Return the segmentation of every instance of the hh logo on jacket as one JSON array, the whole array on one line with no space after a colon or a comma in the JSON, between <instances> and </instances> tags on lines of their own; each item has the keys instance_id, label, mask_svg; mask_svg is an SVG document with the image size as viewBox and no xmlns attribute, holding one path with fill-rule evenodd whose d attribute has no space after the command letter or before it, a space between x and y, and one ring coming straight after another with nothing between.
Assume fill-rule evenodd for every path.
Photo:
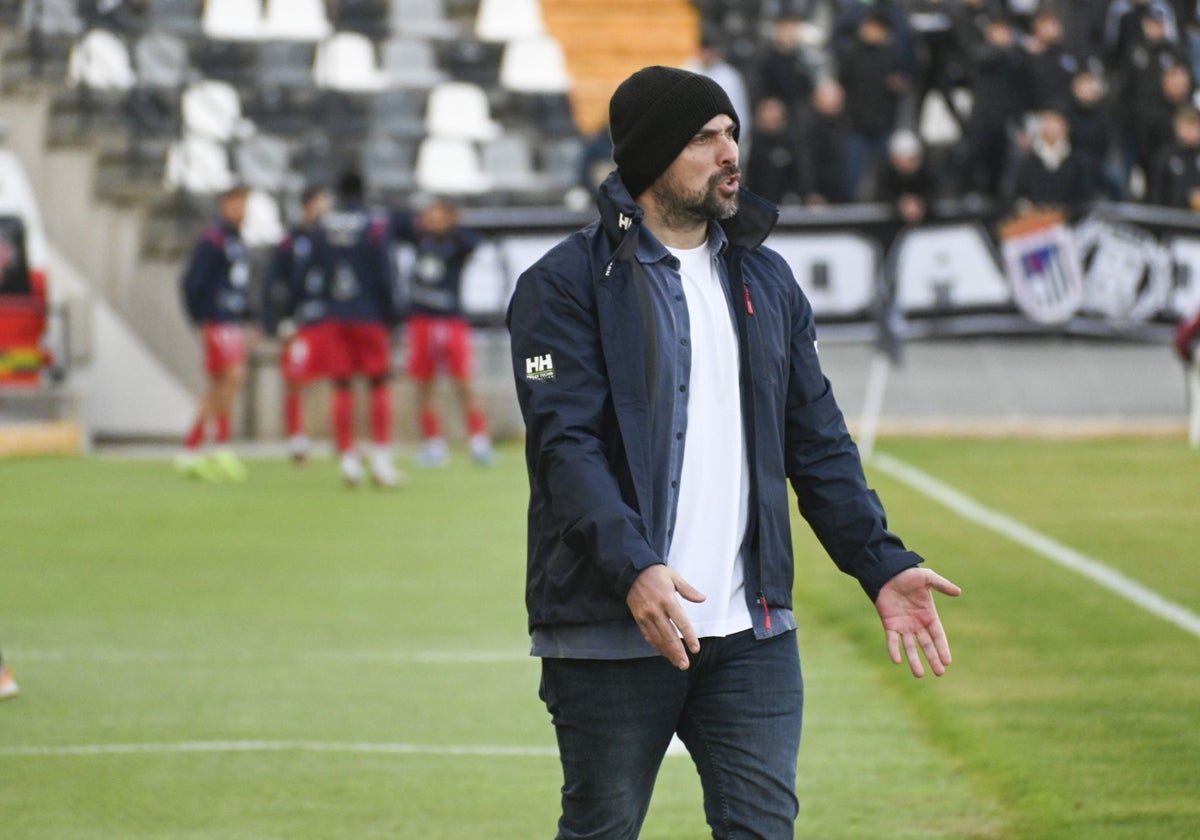
<instances>
[{"instance_id":1,"label":"hh logo on jacket","mask_svg":"<svg viewBox=\"0 0 1200 840\"><path fill-rule=\"evenodd\" d=\"M548 353L543 355L528 357L525 359L526 369L526 378L530 381L549 381L555 378L552 355Z\"/></svg>"}]
</instances>

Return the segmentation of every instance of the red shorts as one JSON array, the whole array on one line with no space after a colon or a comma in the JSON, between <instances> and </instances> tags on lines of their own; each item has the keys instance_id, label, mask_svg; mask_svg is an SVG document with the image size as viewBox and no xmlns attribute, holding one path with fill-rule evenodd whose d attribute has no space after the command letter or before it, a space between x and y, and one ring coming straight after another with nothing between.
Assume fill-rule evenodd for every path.
<instances>
[{"instance_id":1,"label":"red shorts","mask_svg":"<svg viewBox=\"0 0 1200 840\"><path fill-rule=\"evenodd\" d=\"M329 352L328 347L333 339L332 324L322 323L301 327L283 346L280 359L280 366L284 381L290 385L300 385L311 382L325 375L328 364Z\"/></svg>"},{"instance_id":2,"label":"red shorts","mask_svg":"<svg viewBox=\"0 0 1200 840\"><path fill-rule=\"evenodd\" d=\"M464 380L470 377L473 358L469 325L465 319L456 317L413 316L408 322L409 352L408 373L414 380L425 382L432 380L440 364L454 379Z\"/></svg>"},{"instance_id":3,"label":"red shorts","mask_svg":"<svg viewBox=\"0 0 1200 840\"><path fill-rule=\"evenodd\" d=\"M202 329L205 354L205 370L210 375L219 375L234 367L245 364L247 357L247 348L244 330L240 324L229 322L205 324Z\"/></svg>"},{"instance_id":4,"label":"red shorts","mask_svg":"<svg viewBox=\"0 0 1200 840\"><path fill-rule=\"evenodd\" d=\"M391 370L391 346L389 330L384 324L363 322L328 322L320 326L328 327L330 337L322 342L323 359L321 363L326 373L335 379L347 379L360 374L374 379L387 375Z\"/></svg>"}]
</instances>

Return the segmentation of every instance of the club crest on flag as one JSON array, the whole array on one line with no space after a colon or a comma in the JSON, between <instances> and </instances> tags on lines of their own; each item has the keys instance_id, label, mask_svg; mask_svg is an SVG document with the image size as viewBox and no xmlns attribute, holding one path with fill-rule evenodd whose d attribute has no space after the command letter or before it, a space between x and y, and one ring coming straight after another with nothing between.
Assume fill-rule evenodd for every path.
<instances>
[{"instance_id":1,"label":"club crest on flag","mask_svg":"<svg viewBox=\"0 0 1200 840\"><path fill-rule=\"evenodd\" d=\"M1060 211L1038 211L1005 221L999 228L1005 272L1012 287L1015 304L1030 321L1041 324L1061 324L1070 320L1078 311L1084 299L1084 286L1080 261L1072 233Z\"/></svg>"}]
</instances>

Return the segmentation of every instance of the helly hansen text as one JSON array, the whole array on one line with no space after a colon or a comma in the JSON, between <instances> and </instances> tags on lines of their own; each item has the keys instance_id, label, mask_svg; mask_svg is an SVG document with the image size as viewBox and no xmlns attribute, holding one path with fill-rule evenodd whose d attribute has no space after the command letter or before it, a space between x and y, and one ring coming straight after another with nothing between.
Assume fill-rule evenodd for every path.
<instances>
[{"instance_id":1,"label":"helly hansen text","mask_svg":"<svg viewBox=\"0 0 1200 840\"><path fill-rule=\"evenodd\" d=\"M545 381L554 379L554 371L552 355L548 353L543 355L528 357L525 359L526 367L526 376L527 380L536 381Z\"/></svg>"}]
</instances>

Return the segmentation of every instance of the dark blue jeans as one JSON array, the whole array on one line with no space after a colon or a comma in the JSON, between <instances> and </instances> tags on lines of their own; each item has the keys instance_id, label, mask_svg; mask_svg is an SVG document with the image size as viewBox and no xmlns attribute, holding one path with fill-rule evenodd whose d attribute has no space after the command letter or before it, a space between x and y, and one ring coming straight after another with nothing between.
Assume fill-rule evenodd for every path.
<instances>
[{"instance_id":1,"label":"dark blue jeans","mask_svg":"<svg viewBox=\"0 0 1200 840\"><path fill-rule=\"evenodd\" d=\"M638 836L648 808L657 774L673 735L678 733L695 763L702 783L705 816L717 840L792 840L798 808L795 781L802 717L803 686L795 631L758 642L750 630L724 638L705 638L688 671L679 671L662 657L626 660L543 659L541 694L555 724L564 777L558 839L631 840Z\"/></svg>"}]
</instances>

